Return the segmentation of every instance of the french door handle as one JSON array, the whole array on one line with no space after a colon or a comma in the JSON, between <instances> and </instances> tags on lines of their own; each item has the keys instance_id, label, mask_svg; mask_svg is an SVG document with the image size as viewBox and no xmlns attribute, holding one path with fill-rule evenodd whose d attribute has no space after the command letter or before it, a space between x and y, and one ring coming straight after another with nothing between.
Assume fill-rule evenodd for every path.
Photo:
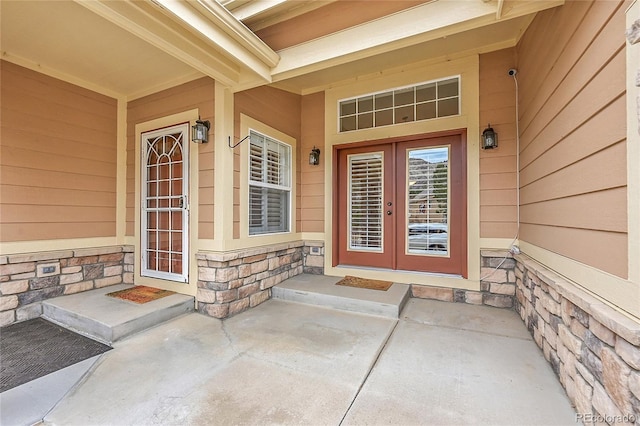
<instances>
[{"instance_id":1,"label":"french door handle","mask_svg":"<svg viewBox=\"0 0 640 426\"><path fill-rule=\"evenodd\" d=\"M392 213L392 211L391 210L387 210L386 214L389 215L393 214Z\"/></svg>"}]
</instances>

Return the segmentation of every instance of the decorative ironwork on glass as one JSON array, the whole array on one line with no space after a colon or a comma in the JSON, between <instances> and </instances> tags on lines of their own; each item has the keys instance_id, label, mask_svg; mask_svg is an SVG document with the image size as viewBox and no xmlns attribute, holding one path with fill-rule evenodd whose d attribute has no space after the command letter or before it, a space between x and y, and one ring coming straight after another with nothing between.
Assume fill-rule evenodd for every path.
<instances>
[{"instance_id":1,"label":"decorative ironwork on glass","mask_svg":"<svg viewBox=\"0 0 640 426\"><path fill-rule=\"evenodd\" d=\"M146 144L146 209L146 262L145 269L172 274L184 274L182 269L184 197L183 190L183 132L178 132L147 139Z\"/></svg>"}]
</instances>

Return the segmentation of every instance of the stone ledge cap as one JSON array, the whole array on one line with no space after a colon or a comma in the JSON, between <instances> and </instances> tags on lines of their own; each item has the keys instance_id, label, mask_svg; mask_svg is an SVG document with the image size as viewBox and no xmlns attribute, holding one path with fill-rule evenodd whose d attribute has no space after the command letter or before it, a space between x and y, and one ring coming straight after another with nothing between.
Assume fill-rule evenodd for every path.
<instances>
[{"instance_id":1,"label":"stone ledge cap","mask_svg":"<svg viewBox=\"0 0 640 426\"><path fill-rule=\"evenodd\" d=\"M504 258L513 258L513 254L508 250L504 249L484 249L480 252L482 257Z\"/></svg>"},{"instance_id":2,"label":"stone ledge cap","mask_svg":"<svg viewBox=\"0 0 640 426\"><path fill-rule=\"evenodd\" d=\"M305 246L320 247L324 247L324 241L320 240L305 240L303 242Z\"/></svg>"},{"instance_id":3,"label":"stone ledge cap","mask_svg":"<svg viewBox=\"0 0 640 426\"><path fill-rule=\"evenodd\" d=\"M60 259L69 258L73 257L73 250L58 250L54 251L39 252L10 255L7 256L8 260L8 263L12 264L30 262L37 261L54 260Z\"/></svg>"},{"instance_id":4,"label":"stone ledge cap","mask_svg":"<svg viewBox=\"0 0 640 426\"><path fill-rule=\"evenodd\" d=\"M223 252L217 252L199 251L196 255L196 259L201 260L209 260L223 262L229 261L246 257L254 256L287 249L301 247L304 245L304 241L292 241L294 242L278 243L273 245L253 247L229 251Z\"/></svg>"},{"instance_id":5,"label":"stone ledge cap","mask_svg":"<svg viewBox=\"0 0 640 426\"><path fill-rule=\"evenodd\" d=\"M76 257L90 256L99 255L110 254L123 252L123 246L107 246L103 247L85 248L81 249L73 250L75 258Z\"/></svg>"}]
</instances>

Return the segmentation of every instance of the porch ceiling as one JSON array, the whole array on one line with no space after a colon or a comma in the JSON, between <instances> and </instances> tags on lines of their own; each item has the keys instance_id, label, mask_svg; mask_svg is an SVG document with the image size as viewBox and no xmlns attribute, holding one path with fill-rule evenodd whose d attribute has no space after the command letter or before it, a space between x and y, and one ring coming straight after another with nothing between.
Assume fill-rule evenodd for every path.
<instances>
[{"instance_id":1,"label":"porch ceiling","mask_svg":"<svg viewBox=\"0 0 640 426\"><path fill-rule=\"evenodd\" d=\"M298 93L311 93L333 83L419 60L452 57L464 53L488 51L514 45L538 11L563 4L563 0L434 0L422 3L412 0L408 8L360 22L355 18L338 31L314 35L313 39L275 51L253 34L289 22L305 22L303 18L348 0L207 0L185 1L163 0L139 1L76 1L4 0L0 2L2 58L109 95L132 99L206 75L239 90L273 82L286 89ZM368 5L390 3L385 0L369 0ZM322 31L323 21L316 26Z\"/></svg>"}]
</instances>

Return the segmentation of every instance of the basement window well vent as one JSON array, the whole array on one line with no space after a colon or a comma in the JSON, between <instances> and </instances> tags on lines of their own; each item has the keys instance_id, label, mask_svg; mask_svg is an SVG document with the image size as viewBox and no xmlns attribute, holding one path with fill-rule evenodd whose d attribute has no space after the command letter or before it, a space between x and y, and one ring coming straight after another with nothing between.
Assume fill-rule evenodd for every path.
<instances>
[{"instance_id":1,"label":"basement window well vent","mask_svg":"<svg viewBox=\"0 0 640 426\"><path fill-rule=\"evenodd\" d=\"M339 132L345 132L404 123L450 116L460 114L460 77L456 76L434 81L425 82L414 86L402 87L339 101L338 107L339 121Z\"/></svg>"}]
</instances>

